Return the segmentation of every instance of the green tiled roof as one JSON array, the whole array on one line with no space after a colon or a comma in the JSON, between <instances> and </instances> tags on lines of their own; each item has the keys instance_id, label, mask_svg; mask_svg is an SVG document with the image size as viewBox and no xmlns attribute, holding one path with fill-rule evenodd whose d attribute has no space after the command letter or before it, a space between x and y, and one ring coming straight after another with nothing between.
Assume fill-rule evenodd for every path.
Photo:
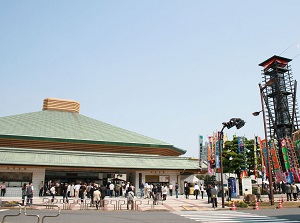
<instances>
[{"instance_id":1,"label":"green tiled roof","mask_svg":"<svg viewBox=\"0 0 300 223\"><path fill-rule=\"evenodd\" d=\"M109 153L84 152L72 151L43 150L35 149L24 149L0 147L1 156L0 157L0 163L9 165L25 165L48 166L71 167L107 168L140 169L152 169L175 170L182 169L195 171L199 169L199 161L185 157L164 156L152 155L123 154Z\"/></svg>"},{"instance_id":2,"label":"green tiled roof","mask_svg":"<svg viewBox=\"0 0 300 223\"><path fill-rule=\"evenodd\" d=\"M170 148L184 154L186 150L179 149L170 144L126 130L76 113L50 110L28 113L17 115L2 117L0 119L0 137L5 138L24 138L36 140L43 140L67 142L79 142L88 143L105 144L129 146L138 146L162 148Z\"/></svg>"}]
</instances>

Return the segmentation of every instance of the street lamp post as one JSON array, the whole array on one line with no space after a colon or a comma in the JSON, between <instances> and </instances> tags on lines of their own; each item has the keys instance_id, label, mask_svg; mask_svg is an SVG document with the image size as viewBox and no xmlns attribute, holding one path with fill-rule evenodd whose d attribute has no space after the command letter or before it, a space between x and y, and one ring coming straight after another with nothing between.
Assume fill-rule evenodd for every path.
<instances>
[{"instance_id":1,"label":"street lamp post","mask_svg":"<svg viewBox=\"0 0 300 223\"><path fill-rule=\"evenodd\" d=\"M265 110L263 100L263 93L262 95L263 87L260 85L262 84L259 84L261 101L262 110L258 112L255 112L251 113L255 116L258 116L260 113L261 112L263 113L263 117L264 131L266 143L267 156L268 166L267 164L267 169L269 177L268 176L269 184L269 189L270 193L269 196L270 204L273 205L274 205L273 184L272 173L272 172L270 156L270 151L267 136L266 119L265 114Z\"/></svg>"},{"instance_id":2,"label":"street lamp post","mask_svg":"<svg viewBox=\"0 0 300 223\"><path fill-rule=\"evenodd\" d=\"M224 193L224 187L223 170L222 154L223 140L223 132L224 128L230 129L231 128L234 126L238 129L242 128L245 124L245 121L239 118L231 118L229 122L222 122L223 126L221 130L218 135L219 154L220 158L221 179L221 188L222 204L222 208L225 208Z\"/></svg>"}]
</instances>

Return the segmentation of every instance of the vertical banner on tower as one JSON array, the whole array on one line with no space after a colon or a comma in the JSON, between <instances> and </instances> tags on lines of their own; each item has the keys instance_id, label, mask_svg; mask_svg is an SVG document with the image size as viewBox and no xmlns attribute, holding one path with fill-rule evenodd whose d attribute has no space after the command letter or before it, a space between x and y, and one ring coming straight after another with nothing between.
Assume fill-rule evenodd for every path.
<instances>
[{"instance_id":1,"label":"vertical banner on tower","mask_svg":"<svg viewBox=\"0 0 300 223\"><path fill-rule=\"evenodd\" d=\"M244 154L244 137L238 137L238 152Z\"/></svg>"},{"instance_id":2,"label":"vertical banner on tower","mask_svg":"<svg viewBox=\"0 0 300 223\"><path fill-rule=\"evenodd\" d=\"M254 176L256 180L257 177L257 136L255 136L254 141Z\"/></svg>"},{"instance_id":3,"label":"vertical banner on tower","mask_svg":"<svg viewBox=\"0 0 300 223\"><path fill-rule=\"evenodd\" d=\"M246 170L246 158L244 150L244 137L238 137L238 152L242 154L243 154L244 158L243 156L243 164L244 168L243 166L242 170ZM244 172L243 174L245 174Z\"/></svg>"},{"instance_id":4,"label":"vertical banner on tower","mask_svg":"<svg viewBox=\"0 0 300 223\"><path fill-rule=\"evenodd\" d=\"M199 163L200 173L202 170L202 160L203 146L203 136L200 135L199 138Z\"/></svg>"},{"instance_id":5,"label":"vertical banner on tower","mask_svg":"<svg viewBox=\"0 0 300 223\"><path fill-rule=\"evenodd\" d=\"M220 137L218 132L217 140L215 142L215 149L216 147L215 151L216 157L215 156L216 169L219 169L220 167L220 155L219 150L220 152L219 148L220 150L219 145L219 143Z\"/></svg>"},{"instance_id":6,"label":"vertical banner on tower","mask_svg":"<svg viewBox=\"0 0 300 223\"><path fill-rule=\"evenodd\" d=\"M268 170L268 162L269 164L267 153L268 152L266 146L266 140L264 139L265 140L261 140L261 145L262 157L265 168L265 170ZM264 171L265 175L268 176L268 171Z\"/></svg>"},{"instance_id":7,"label":"vertical banner on tower","mask_svg":"<svg viewBox=\"0 0 300 223\"><path fill-rule=\"evenodd\" d=\"M210 162L212 158L212 153L211 149L212 151L211 140L212 137L208 137L207 150L207 162L208 174L210 175L212 174L212 170L211 167Z\"/></svg>"}]
</instances>

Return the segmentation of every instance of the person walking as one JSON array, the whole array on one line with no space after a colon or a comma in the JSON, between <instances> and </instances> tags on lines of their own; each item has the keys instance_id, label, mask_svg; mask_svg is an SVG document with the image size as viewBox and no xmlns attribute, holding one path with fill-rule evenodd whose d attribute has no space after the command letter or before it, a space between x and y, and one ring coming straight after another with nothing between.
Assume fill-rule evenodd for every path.
<instances>
[{"instance_id":1,"label":"person walking","mask_svg":"<svg viewBox=\"0 0 300 223\"><path fill-rule=\"evenodd\" d=\"M194 186L194 194L196 197L196 201L198 199L198 195L200 191L200 188L198 184L196 183Z\"/></svg>"},{"instance_id":2,"label":"person walking","mask_svg":"<svg viewBox=\"0 0 300 223\"><path fill-rule=\"evenodd\" d=\"M202 183L200 186L200 189L202 200L204 196L204 187Z\"/></svg>"},{"instance_id":3,"label":"person walking","mask_svg":"<svg viewBox=\"0 0 300 223\"><path fill-rule=\"evenodd\" d=\"M94 185L93 198L93 199L95 203L97 211L99 209L99 205L101 200L101 193L98 187L98 185Z\"/></svg>"},{"instance_id":4,"label":"person walking","mask_svg":"<svg viewBox=\"0 0 300 223\"><path fill-rule=\"evenodd\" d=\"M185 183L184 189L185 191L185 195L186 199L189 199L190 192L190 188L188 183L186 181Z\"/></svg>"}]
</instances>

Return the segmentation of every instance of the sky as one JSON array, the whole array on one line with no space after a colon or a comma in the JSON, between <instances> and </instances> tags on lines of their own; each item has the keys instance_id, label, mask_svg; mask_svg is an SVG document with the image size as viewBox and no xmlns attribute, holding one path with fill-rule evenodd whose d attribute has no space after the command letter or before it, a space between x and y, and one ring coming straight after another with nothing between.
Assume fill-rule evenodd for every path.
<instances>
[{"instance_id":1,"label":"sky","mask_svg":"<svg viewBox=\"0 0 300 223\"><path fill-rule=\"evenodd\" d=\"M58 98L75 100L80 103L80 114L147 136L166 142L187 151L185 156L198 158L199 151L199 135L203 135L205 142L208 136L222 129L222 122L226 122L233 118L242 118L246 123L242 129L224 129L230 140L234 134L252 139L254 135L263 136L263 116L252 117L252 112L261 110L261 105L258 84L262 81L261 68L257 65L274 55L278 55L292 59L291 64L294 80L300 80L300 51L299 47L300 35L300 1L296 0L277 1L277 0L254 1L155 0L116 0L112 1L96 0L81 1L77 0L28 1L0 0L0 96L1 100L0 117L38 111L42 110L44 98Z\"/></svg>"}]
</instances>

